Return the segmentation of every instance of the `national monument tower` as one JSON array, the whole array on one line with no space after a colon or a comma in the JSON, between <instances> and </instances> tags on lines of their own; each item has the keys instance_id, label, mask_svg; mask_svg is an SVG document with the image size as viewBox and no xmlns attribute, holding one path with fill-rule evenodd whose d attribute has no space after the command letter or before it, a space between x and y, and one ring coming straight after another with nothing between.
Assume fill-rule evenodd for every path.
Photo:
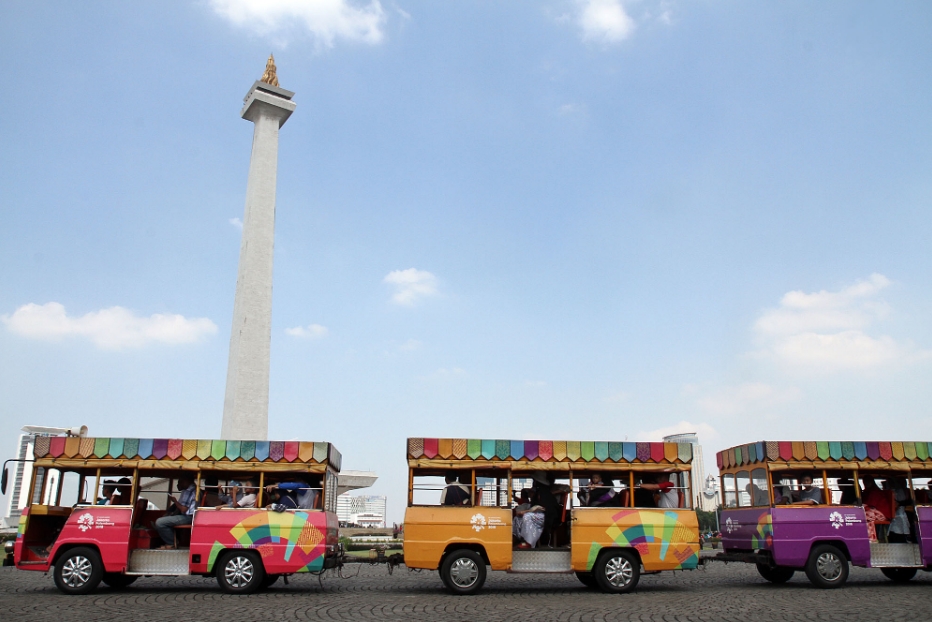
<instances>
[{"instance_id":1,"label":"national monument tower","mask_svg":"<svg viewBox=\"0 0 932 622\"><path fill-rule=\"evenodd\" d=\"M254 123L254 133L246 193L241 245L233 315L221 435L225 440L266 440L268 436L268 412L275 205L279 129L289 118L296 106L291 100L294 93L279 87L274 59L270 54L263 77L254 83L245 97L241 117Z\"/></svg>"}]
</instances>

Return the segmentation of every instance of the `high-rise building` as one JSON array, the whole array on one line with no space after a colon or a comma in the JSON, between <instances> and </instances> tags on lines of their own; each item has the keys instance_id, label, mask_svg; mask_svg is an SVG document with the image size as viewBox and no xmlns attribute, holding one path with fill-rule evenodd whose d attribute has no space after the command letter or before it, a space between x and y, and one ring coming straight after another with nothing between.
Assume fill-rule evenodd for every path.
<instances>
[{"instance_id":1,"label":"high-rise building","mask_svg":"<svg viewBox=\"0 0 932 622\"><path fill-rule=\"evenodd\" d=\"M12 476L9 481L7 495L8 504L3 527L12 528L18 525L21 511L30 504L27 495L31 485L33 470L31 461L34 457L33 452L35 436L30 434L24 434L19 436L17 444L16 462L9 463L12 468Z\"/></svg>"},{"instance_id":2,"label":"high-rise building","mask_svg":"<svg viewBox=\"0 0 932 622\"><path fill-rule=\"evenodd\" d=\"M368 495L352 496L347 492L338 496L337 503L337 512L338 520L341 525L378 528L385 528L386 502L386 497L381 495Z\"/></svg>"},{"instance_id":3,"label":"high-rise building","mask_svg":"<svg viewBox=\"0 0 932 622\"><path fill-rule=\"evenodd\" d=\"M696 433L683 433L663 437L663 442L678 443L690 443L692 447L691 494L692 507L706 511L712 511L717 505L716 498L711 498L705 493L706 487L706 481L702 448Z\"/></svg>"}]
</instances>

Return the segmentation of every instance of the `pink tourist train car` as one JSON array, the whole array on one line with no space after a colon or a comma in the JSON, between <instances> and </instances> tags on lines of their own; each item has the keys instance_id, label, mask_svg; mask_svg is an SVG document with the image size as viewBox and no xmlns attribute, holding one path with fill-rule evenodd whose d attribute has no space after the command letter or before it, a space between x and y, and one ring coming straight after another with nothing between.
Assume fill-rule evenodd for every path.
<instances>
[{"instance_id":1,"label":"pink tourist train car","mask_svg":"<svg viewBox=\"0 0 932 622\"><path fill-rule=\"evenodd\" d=\"M279 577L302 572L319 572L337 564L339 554L336 502L341 455L332 444L318 442L244 441L60 437L36 437L30 504L22 513L14 549L16 568L53 573L56 586L65 593L80 594L94 590L101 581L113 587L127 586L139 576L166 575L214 575L225 592L249 593L274 583Z\"/></svg>"}]
</instances>

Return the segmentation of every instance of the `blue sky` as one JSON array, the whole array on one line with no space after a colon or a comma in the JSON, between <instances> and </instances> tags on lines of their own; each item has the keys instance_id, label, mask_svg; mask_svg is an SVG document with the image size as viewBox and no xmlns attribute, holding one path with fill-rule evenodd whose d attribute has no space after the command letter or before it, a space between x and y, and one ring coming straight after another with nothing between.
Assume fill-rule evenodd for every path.
<instances>
[{"instance_id":1,"label":"blue sky","mask_svg":"<svg viewBox=\"0 0 932 622\"><path fill-rule=\"evenodd\" d=\"M195 2L9 2L0 26L4 88L0 93L0 419L11 454L21 425L86 425L97 436L215 437L219 432L252 125L238 117L243 97L274 51L282 87L295 91L297 110L281 131L279 160L269 436L332 441L343 451L345 468L375 469L381 477L371 493L389 495L389 520L401 520L405 485L404 439L408 436L659 440L661 433L698 430L711 468L718 448L761 439L930 439L932 176L932 10L927 3L595 1L488 2L206 0Z\"/></svg>"}]
</instances>

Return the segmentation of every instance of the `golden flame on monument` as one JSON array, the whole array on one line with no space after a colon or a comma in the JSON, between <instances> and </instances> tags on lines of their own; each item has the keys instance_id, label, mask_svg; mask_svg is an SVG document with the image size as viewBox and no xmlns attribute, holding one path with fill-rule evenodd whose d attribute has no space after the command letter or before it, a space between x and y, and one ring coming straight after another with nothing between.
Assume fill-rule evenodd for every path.
<instances>
[{"instance_id":1,"label":"golden flame on monument","mask_svg":"<svg viewBox=\"0 0 932 622\"><path fill-rule=\"evenodd\" d=\"M265 70L260 80L261 82L266 83L272 86L279 87L279 82L277 76L277 71L273 55L270 54Z\"/></svg>"}]
</instances>

